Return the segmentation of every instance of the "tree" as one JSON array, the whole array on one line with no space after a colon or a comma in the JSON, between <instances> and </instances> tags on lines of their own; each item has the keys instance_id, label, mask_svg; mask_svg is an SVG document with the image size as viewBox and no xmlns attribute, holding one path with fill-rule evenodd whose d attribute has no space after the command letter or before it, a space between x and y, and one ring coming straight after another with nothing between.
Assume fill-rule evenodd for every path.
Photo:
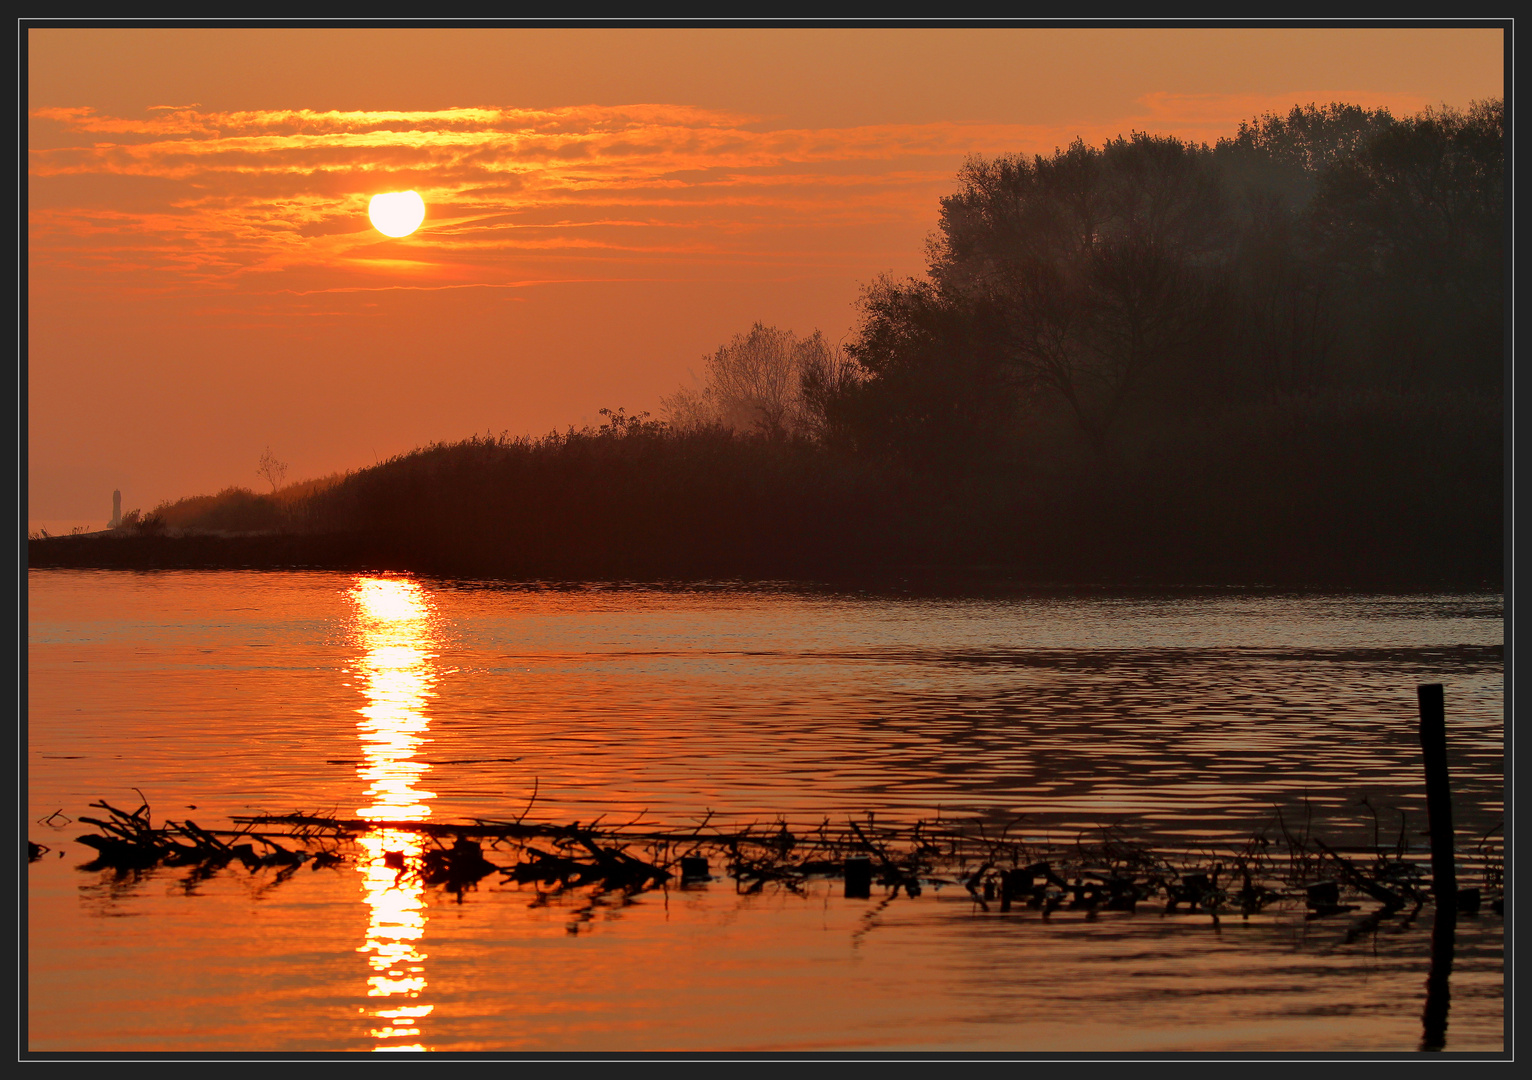
<instances>
[{"instance_id":1,"label":"tree","mask_svg":"<svg viewBox=\"0 0 1532 1080\"><path fill-rule=\"evenodd\" d=\"M817 329L813 336L804 343L797 356L800 401L799 416L800 432L823 442L834 436L833 424L828 411L832 402L840 398L860 381L861 368L843 349L829 345Z\"/></svg>"},{"instance_id":2,"label":"tree","mask_svg":"<svg viewBox=\"0 0 1532 1080\"><path fill-rule=\"evenodd\" d=\"M908 464L946 474L962 473L1002 457L1017 428L1018 410L1029 397L1029 386L1002 347L1003 334L992 307L955 303L928 280L880 278L866 288L861 299L862 319L857 337L846 347L857 371L822 399L827 428L854 446L905 460Z\"/></svg>"},{"instance_id":3,"label":"tree","mask_svg":"<svg viewBox=\"0 0 1532 1080\"><path fill-rule=\"evenodd\" d=\"M1242 388L1245 392L1290 394L1315 392L1334 378L1333 359L1343 324L1335 289L1323 262L1315 255L1298 218L1276 199L1250 198L1230 282L1235 331L1232 337L1242 362Z\"/></svg>"},{"instance_id":4,"label":"tree","mask_svg":"<svg viewBox=\"0 0 1532 1080\"><path fill-rule=\"evenodd\" d=\"M1016 385L1055 393L1098 451L1109 444L1129 407L1144 393L1151 378L1178 360L1188 360L1208 343L1202 331L1216 309L1214 285L1230 245L1222 187L1208 151L1173 138L1135 134L1093 149L1079 140L1050 158L1017 156L971 160L959 174L960 191L943 199L939 233L929 242L930 275L939 302L968 310L970 324L990 326L998 336L995 345L1016 371ZM865 326L864 340L881 332Z\"/></svg>"},{"instance_id":5,"label":"tree","mask_svg":"<svg viewBox=\"0 0 1532 1080\"><path fill-rule=\"evenodd\" d=\"M1432 109L1379 130L1353 156L1336 162L1322 174L1308 221L1316 245L1339 285L1349 291L1354 307L1370 320L1375 361L1395 377L1401 390L1417 384L1495 388L1502 380L1504 277L1504 102L1499 99L1474 103L1468 110Z\"/></svg>"},{"instance_id":6,"label":"tree","mask_svg":"<svg viewBox=\"0 0 1532 1080\"><path fill-rule=\"evenodd\" d=\"M271 484L272 492L275 493L288 472L288 465L275 457L268 444L259 460L256 475L265 479Z\"/></svg>"},{"instance_id":7,"label":"tree","mask_svg":"<svg viewBox=\"0 0 1532 1080\"><path fill-rule=\"evenodd\" d=\"M817 403L848 379L850 367L817 330L807 338L756 322L749 332L738 334L705 359L704 375L699 388L683 388L661 402L667 419L678 428L694 428L714 425L778 439L794 435L811 435L822 429L822 413Z\"/></svg>"},{"instance_id":8,"label":"tree","mask_svg":"<svg viewBox=\"0 0 1532 1080\"><path fill-rule=\"evenodd\" d=\"M1235 136L1218 139L1212 154L1233 187L1257 202L1273 198L1293 212L1305 206L1315 193L1320 175L1327 169L1355 156L1375 134L1395 123L1388 109L1369 110L1355 105L1334 102L1324 105L1293 106L1287 114L1270 113L1241 123Z\"/></svg>"}]
</instances>

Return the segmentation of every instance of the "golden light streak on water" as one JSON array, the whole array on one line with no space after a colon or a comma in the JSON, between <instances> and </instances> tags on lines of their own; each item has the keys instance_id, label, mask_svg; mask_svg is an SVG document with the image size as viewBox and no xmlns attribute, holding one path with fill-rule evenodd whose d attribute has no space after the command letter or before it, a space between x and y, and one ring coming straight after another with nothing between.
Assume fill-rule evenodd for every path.
<instances>
[{"instance_id":1,"label":"golden light streak on water","mask_svg":"<svg viewBox=\"0 0 1532 1080\"><path fill-rule=\"evenodd\" d=\"M358 665L365 700L357 727L364 757L357 773L367 784L369 804L356 810L360 818L382 822L427 820L434 793L416 787L431 767L416 758L430 731L426 710L436 676L432 614L427 593L417 582L397 578L359 578L352 590L358 643L363 652ZM365 942L357 950L368 957L367 997L386 1007L362 1008L362 1012L382 1022L368 1030L381 1051L424 1051L424 1044L397 1041L421 1036L419 1021L433 1010L430 1004L394 1004L402 998L415 1002L426 989L425 953L421 948L427 919L420 875L422 844L419 834L381 826L359 839L363 854L357 862L370 915Z\"/></svg>"}]
</instances>

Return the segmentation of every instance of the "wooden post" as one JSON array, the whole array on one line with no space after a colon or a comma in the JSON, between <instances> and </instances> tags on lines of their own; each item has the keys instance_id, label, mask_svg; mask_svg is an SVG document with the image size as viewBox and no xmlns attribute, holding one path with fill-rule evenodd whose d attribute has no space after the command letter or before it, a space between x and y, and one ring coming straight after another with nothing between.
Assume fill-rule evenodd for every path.
<instances>
[{"instance_id":1,"label":"wooden post","mask_svg":"<svg viewBox=\"0 0 1532 1080\"><path fill-rule=\"evenodd\" d=\"M1438 906L1455 907L1457 898L1453 824L1446 749L1443 686L1439 684L1423 684L1418 686L1420 722L1420 739L1423 752L1431 851L1433 889Z\"/></svg>"},{"instance_id":2,"label":"wooden post","mask_svg":"<svg viewBox=\"0 0 1532 1080\"><path fill-rule=\"evenodd\" d=\"M1421 743L1423 752L1428 805L1427 809L1431 844L1433 889L1436 907L1432 936L1432 957L1428 974L1421 1051L1441 1051L1445 1046L1450 997L1450 974L1454 958L1457 905L1454 841L1446 750L1443 687L1440 683L1418 685Z\"/></svg>"}]
</instances>

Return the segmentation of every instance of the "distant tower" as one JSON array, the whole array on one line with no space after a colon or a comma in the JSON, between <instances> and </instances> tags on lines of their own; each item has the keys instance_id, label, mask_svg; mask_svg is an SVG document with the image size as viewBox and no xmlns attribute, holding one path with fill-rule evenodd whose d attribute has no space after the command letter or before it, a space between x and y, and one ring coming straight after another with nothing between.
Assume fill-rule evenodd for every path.
<instances>
[{"instance_id":1,"label":"distant tower","mask_svg":"<svg viewBox=\"0 0 1532 1080\"><path fill-rule=\"evenodd\" d=\"M114 490L112 501L112 514L109 528L115 529L121 525L121 494L120 490Z\"/></svg>"}]
</instances>

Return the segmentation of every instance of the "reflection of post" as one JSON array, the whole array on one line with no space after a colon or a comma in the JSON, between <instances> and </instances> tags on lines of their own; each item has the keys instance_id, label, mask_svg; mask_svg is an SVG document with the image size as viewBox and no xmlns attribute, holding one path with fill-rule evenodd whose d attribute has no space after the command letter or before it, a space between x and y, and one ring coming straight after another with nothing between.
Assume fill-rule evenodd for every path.
<instances>
[{"instance_id":1,"label":"reflection of post","mask_svg":"<svg viewBox=\"0 0 1532 1080\"><path fill-rule=\"evenodd\" d=\"M1432 855L1432 876L1435 899L1435 919L1433 924L1431 965L1428 976L1421 1051L1442 1050L1445 1044L1450 995L1449 977L1454 956L1457 901L1453 828L1446 751L1443 686L1439 684L1423 684L1418 687L1420 735L1424 761Z\"/></svg>"},{"instance_id":2,"label":"reflection of post","mask_svg":"<svg viewBox=\"0 0 1532 1080\"><path fill-rule=\"evenodd\" d=\"M1445 1046L1450 1000L1449 978L1454 957L1456 917L1455 903L1445 902L1438 898L1432 934L1432 958L1427 980L1426 1001L1422 1019L1423 1031L1420 1049L1424 1051L1440 1051Z\"/></svg>"}]
</instances>

